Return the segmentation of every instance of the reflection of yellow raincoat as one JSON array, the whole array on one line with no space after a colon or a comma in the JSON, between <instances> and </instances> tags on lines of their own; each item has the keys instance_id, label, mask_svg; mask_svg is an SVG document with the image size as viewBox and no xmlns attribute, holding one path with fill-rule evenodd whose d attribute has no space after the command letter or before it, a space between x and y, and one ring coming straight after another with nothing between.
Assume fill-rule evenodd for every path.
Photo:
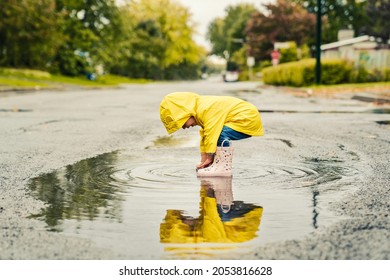
<instances>
[{"instance_id":1,"label":"reflection of yellow raincoat","mask_svg":"<svg viewBox=\"0 0 390 280\"><path fill-rule=\"evenodd\" d=\"M263 209L262 207L255 207L250 211L241 217L237 217L229 221L223 222L218 214L216 200L217 199L205 196L205 189L201 190L201 216L196 219L190 219L190 223L185 221L189 218L184 216L180 210L168 210L165 218L165 222L160 225L160 239L162 243L201 243L205 242L224 243L236 243L248 241L254 238L259 227Z\"/></svg>"},{"instance_id":2,"label":"reflection of yellow raincoat","mask_svg":"<svg viewBox=\"0 0 390 280\"><path fill-rule=\"evenodd\" d=\"M218 139L224 125L239 132L254 136L259 136L263 135L263 130L260 115L257 108L252 104L237 98L228 96L203 96L189 92L177 92L166 95L160 105L160 116L163 123L169 134L173 133L182 127L188 119L192 116L196 119L197 124L201 127L200 134L201 138L200 147L201 152L215 153Z\"/></svg>"}]
</instances>

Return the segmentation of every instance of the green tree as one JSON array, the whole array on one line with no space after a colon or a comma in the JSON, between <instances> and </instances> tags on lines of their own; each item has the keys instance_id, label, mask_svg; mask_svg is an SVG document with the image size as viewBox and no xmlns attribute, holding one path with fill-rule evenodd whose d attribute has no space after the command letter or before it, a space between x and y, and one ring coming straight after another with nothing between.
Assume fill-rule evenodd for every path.
<instances>
[{"instance_id":1,"label":"green tree","mask_svg":"<svg viewBox=\"0 0 390 280\"><path fill-rule=\"evenodd\" d=\"M368 0L367 7L366 5L367 23L364 29L365 33L374 36L381 38L383 43L387 43L390 38L390 0Z\"/></svg>"},{"instance_id":2,"label":"green tree","mask_svg":"<svg viewBox=\"0 0 390 280\"><path fill-rule=\"evenodd\" d=\"M14 67L26 67L40 69L46 69L51 62L56 53L62 38L62 33L58 31L62 23L62 13L56 13L55 0L26 0L22 1L4 0L0 0L0 65Z\"/></svg>"},{"instance_id":3,"label":"green tree","mask_svg":"<svg viewBox=\"0 0 390 280\"><path fill-rule=\"evenodd\" d=\"M307 42L310 38L314 38L315 26L315 16L309 13L299 5L286 0L277 0L275 4L270 4L264 5L266 12L256 12L248 22L246 31L248 40L249 53L258 60L269 60L271 51L273 50L275 42L280 42L293 41L299 46L301 46Z\"/></svg>"},{"instance_id":4,"label":"green tree","mask_svg":"<svg viewBox=\"0 0 390 280\"><path fill-rule=\"evenodd\" d=\"M225 11L227 15L223 18L217 18L210 23L208 27L207 38L211 43L212 47L211 53L221 56L225 56L226 50L231 58L234 54L236 52L242 48L246 38L245 30L247 22L251 17L251 16L256 10L254 6L250 4L240 4L235 6L228 6Z\"/></svg>"},{"instance_id":5,"label":"green tree","mask_svg":"<svg viewBox=\"0 0 390 280\"><path fill-rule=\"evenodd\" d=\"M194 27L191 22L191 15L187 9L176 2L169 0L131 0L122 12L122 16L132 31L123 42L127 50L123 57L124 64L118 65L112 65L112 71L134 77L140 77L156 79L167 79L196 78L198 74L200 60L205 54L204 50L195 43L192 38L194 31Z\"/></svg>"},{"instance_id":6,"label":"green tree","mask_svg":"<svg viewBox=\"0 0 390 280\"><path fill-rule=\"evenodd\" d=\"M83 1L71 0L56 0L57 6L57 12L64 14L64 18L65 22L62 26L62 31L65 35L65 39L63 40L53 65L53 69L67 75L79 75L94 71L93 69L96 65L108 63L111 54L115 55L115 48L112 48L115 39L119 36L118 32L121 23L118 19L119 12L114 0L87 0Z\"/></svg>"},{"instance_id":7,"label":"green tree","mask_svg":"<svg viewBox=\"0 0 390 280\"><path fill-rule=\"evenodd\" d=\"M337 37L339 29L353 29L355 34L358 35L364 32L365 27L367 20L365 9L367 2L366 0L321 0L322 11L321 12L326 23L324 25L322 42L327 43L337 41ZM316 13L317 9L317 0L294 0L292 1L298 3L307 9L308 12L312 13Z\"/></svg>"}]
</instances>

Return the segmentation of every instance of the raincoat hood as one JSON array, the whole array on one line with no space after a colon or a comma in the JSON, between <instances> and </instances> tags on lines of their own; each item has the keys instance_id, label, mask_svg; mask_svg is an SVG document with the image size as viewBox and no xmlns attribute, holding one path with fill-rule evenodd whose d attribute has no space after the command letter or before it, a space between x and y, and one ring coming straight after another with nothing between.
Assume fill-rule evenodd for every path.
<instances>
[{"instance_id":1,"label":"raincoat hood","mask_svg":"<svg viewBox=\"0 0 390 280\"><path fill-rule=\"evenodd\" d=\"M182 127L191 116L196 116L196 106L199 95L194 93L186 92L177 92L166 95L160 104L160 116L161 120L165 127L168 133L171 134L178 130L182 128Z\"/></svg>"}]
</instances>

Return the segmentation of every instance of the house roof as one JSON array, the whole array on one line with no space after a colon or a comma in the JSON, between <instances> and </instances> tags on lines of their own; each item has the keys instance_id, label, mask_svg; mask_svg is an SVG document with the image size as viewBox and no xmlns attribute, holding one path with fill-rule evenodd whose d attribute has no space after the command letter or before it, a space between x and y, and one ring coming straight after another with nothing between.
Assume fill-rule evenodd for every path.
<instances>
[{"instance_id":1,"label":"house roof","mask_svg":"<svg viewBox=\"0 0 390 280\"><path fill-rule=\"evenodd\" d=\"M370 40L370 37L367 35L363 35L365 36L361 36L353 38L340 41L334 42L327 44L321 45L321 50L327 50L337 48L344 46L351 45L357 43L368 41Z\"/></svg>"}]
</instances>

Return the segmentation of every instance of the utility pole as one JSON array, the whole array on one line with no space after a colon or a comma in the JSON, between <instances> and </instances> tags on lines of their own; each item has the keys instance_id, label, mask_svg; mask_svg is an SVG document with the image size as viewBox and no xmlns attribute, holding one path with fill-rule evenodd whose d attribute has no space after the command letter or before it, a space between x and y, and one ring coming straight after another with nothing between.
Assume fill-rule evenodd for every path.
<instances>
[{"instance_id":1,"label":"utility pole","mask_svg":"<svg viewBox=\"0 0 390 280\"><path fill-rule=\"evenodd\" d=\"M315 74L316 80L316 84L320 84L321 82L321 54L322 28L322 22L321 18L322 8L322 0L317 0L317 23L316 42L316 69L315 67L316 76Z\"/></svg>"}]
</instances>

